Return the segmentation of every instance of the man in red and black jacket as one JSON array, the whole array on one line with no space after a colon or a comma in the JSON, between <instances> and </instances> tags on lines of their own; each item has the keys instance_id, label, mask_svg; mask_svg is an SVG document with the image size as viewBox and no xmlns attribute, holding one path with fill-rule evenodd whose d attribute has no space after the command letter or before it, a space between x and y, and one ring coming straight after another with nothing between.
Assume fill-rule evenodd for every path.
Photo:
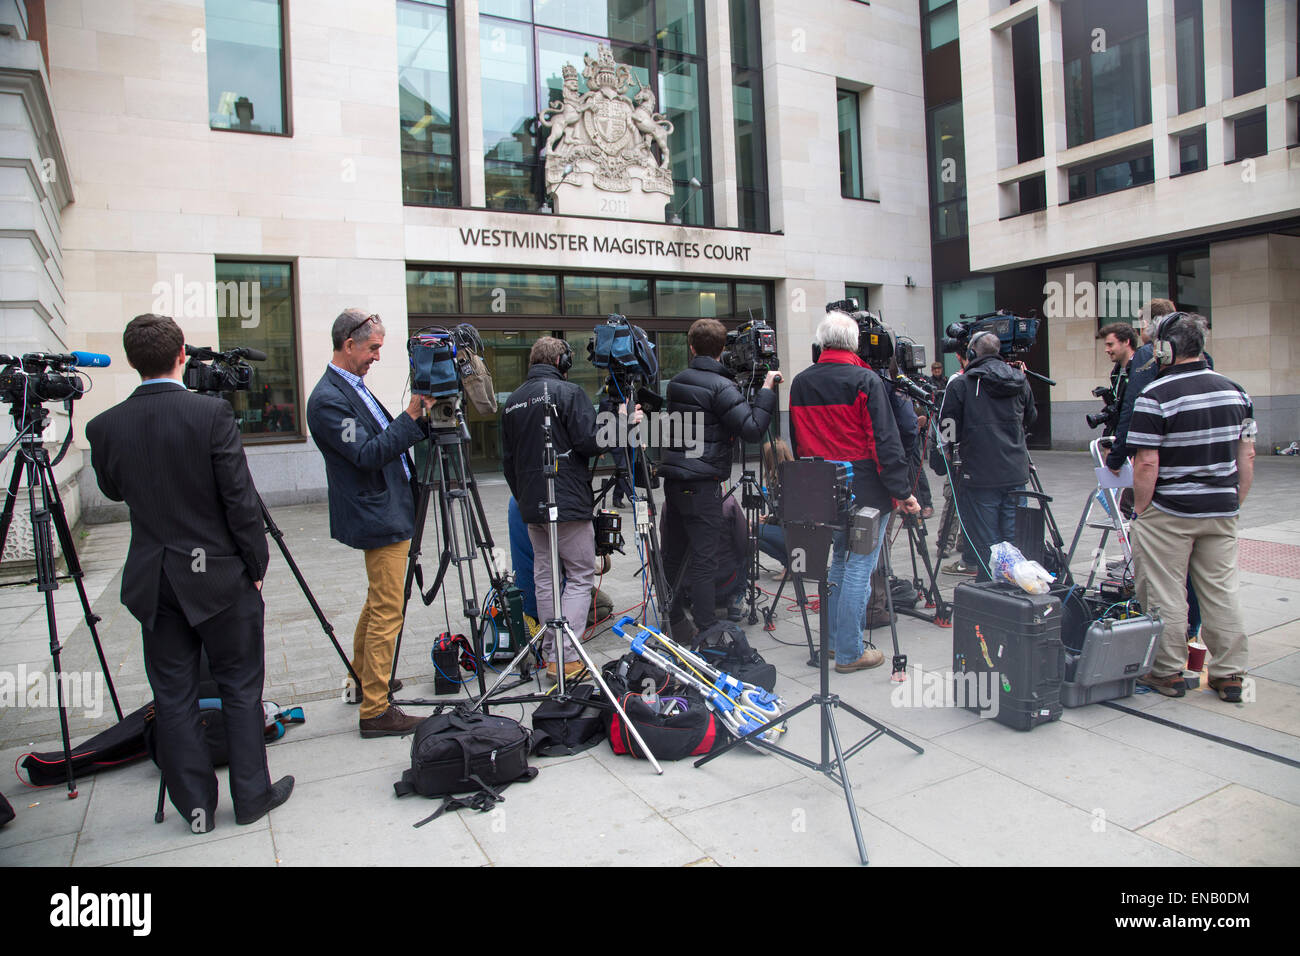
<instances>
[{"instance_id":1,"label":"man in red and black jacket","mask_svg":"<svg viewBox=\"0 0 1300 956\"><path fill-rule=\"evenodd\" d=\"M816 339L822 350L816 364L795 376L790 392L790 426L792 446L796 457L816 457L853 463L854 507L873 507L888 515L897 500L904 511L915 513L920 508L910 490L909 471L886 385L857 355L859 332L856 320L841 312L830 312L818 327ZM870 596L870 578L879 557L880 541L871 555L849 553L845 530L834 534L832 563L828 573L830 602L828 614L837 673L846 673L878 666L885 655L874 647L862 648L862 618Z\"/></svg>"}]
</instances>

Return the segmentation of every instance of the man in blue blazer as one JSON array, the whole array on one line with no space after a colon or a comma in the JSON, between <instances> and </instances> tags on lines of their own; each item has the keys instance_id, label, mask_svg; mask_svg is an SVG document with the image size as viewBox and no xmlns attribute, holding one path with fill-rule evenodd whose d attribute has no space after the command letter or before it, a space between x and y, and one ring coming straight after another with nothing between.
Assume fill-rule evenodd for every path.
<instances>
[{"instance_id":1,"label":"man in blue blazer","mask_svg":"<svg viewBox=\"0 0 1300 956\"><path fill-rule=\"evenodd\" d=\"M364 552L369 591L355 630L352 665L361 681L360 735L365 738L411 733L421 718L404 714L390 699L390 690L400 689L399 683L389 684L397 635L402 627L405 568L415 521L414 466L406 451L426 435L420 420L433 399L414 394L405 412L393 417L365 386L364 375L379 357L386 333L379 317L354 308L342 312L332 326L333 357L310 397L306 414L310 432L326 464L331 537Z\"/></svg>"}]
</instances>

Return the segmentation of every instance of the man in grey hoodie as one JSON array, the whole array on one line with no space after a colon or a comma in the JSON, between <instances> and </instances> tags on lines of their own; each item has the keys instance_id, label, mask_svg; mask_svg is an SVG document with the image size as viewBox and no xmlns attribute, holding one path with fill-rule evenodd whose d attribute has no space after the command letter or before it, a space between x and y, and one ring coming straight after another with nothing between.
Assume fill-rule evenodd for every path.
<instances>
[{"instance_id":1,"label":"man in grey hoodie","mask_svg":"<svg viewBox=\"0 0 1300 956\"><path fill-rule=\"evenodd\" d=\"M1001 540L1014 540L1016 495L1029 479L1029 462L1025 434L1036 419L1034 399L1025 373L1003 361L999 354L1000 340L993 332L979 332L968 342L968 364L964 372L949 383L941 412L941 433L947 441L958 442L963 465L958 485L954 490L959 515L977 561L978 580L989 580L990 547Z\"/></svg>"}]
</instances>

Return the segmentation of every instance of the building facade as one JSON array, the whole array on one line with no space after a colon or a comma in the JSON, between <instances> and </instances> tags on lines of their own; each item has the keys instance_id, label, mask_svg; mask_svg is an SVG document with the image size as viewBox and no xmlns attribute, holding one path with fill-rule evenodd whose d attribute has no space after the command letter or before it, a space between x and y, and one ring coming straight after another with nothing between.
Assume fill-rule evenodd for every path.
<instances>
[{"instance_id":1,"label":"building facade","mask_svg":"<svg viewBox=\"0 0 1300 956\"><path fill-rule=\"evenodd\" d=\"M1078 447L1093 436L1083 416L1101 409L1090 389L1103 382L1109 366L1093 336L1100 325L1131 317L1152 296L1172 299L1180 309L1203 313L1212 323L1208 347L1219 370L1243 385L1254 399L1262 450L1300 438L1300 156L1297 120L1300 98L1297 0L971 0L942 4L930 0L928 7L950 12L942 38L955 37L942 64L927 50L927 107L933 89L941 87L947 112L959 111L964 142L965 250L946 255L936 236L935 279L938 314L950 321L949 298L1002 306L1004 289L1014 305L1037 296L1047 327L1046 364L1059 383L1050 390L1051 440L1056 447Z\"/></svg>"},{"instance_id":2,"label":"building facade","mask_svg":"<svg viewBox=\"0 0 1300 956\"><path fill-rule=\"evenodd\" d=\"M929 345L932 333L918 11L915 2L663 0L10 0L32 83L43 88L67 163L67 195L40 198L55 224L59 279L44 291L49 317L11 325L6 301L5 351L82 348L111 354L114 365L94 373L94 391L75 405L78 422L125 398L138 382L121 355L121 328L136 314L153 310L177 316L191 344L264 350L249 391L234 396L254 477L269 503L317 499L324 493L323 467L303 422L305 398L330 359L329 324L343 308L356 305L382 316L388 332L383 354L367 381L393 407L406 387L406 332L469 321L481 331L499 393L521 381L531 341L546 331L566 336L580 355L573 376L594 394L599 373L582 359L593 328L609 312L623 312L653 335L667 377L686 365L685 331L698 316L716 316L732 327L752 315L777 328L783 367L795 372L809 361L811 335L827 301L855 294L899 331ZM674 127L668 142L673 195L660 222L630 220L615 200L600 217L555 214L542 179L548 129L537 116L563 94L563 65L594 57L604 43ZM500 458L496 423L472 413L473 459L488 469ZM115 513L83 477L79 493L89 515ZM32 147L33 169L48 154Z\"/></svg>"}]
</instances>

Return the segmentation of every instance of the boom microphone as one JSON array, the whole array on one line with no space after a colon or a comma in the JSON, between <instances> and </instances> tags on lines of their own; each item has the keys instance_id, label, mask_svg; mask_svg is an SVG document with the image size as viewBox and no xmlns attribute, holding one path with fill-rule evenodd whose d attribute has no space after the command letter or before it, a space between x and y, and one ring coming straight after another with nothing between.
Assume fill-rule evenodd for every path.
<instances>
[{"instance_id":1,"label":"boom microphone","mask_svg":"<svg viewBox=\"0 0 1300 956\"><path fill-rule=\"evenodd\" d=\"M106 354L75 350L71 354L74 359L74 364L80 367L109 367L111 363L111 358Z\"/></svg>"}]
</instances>

